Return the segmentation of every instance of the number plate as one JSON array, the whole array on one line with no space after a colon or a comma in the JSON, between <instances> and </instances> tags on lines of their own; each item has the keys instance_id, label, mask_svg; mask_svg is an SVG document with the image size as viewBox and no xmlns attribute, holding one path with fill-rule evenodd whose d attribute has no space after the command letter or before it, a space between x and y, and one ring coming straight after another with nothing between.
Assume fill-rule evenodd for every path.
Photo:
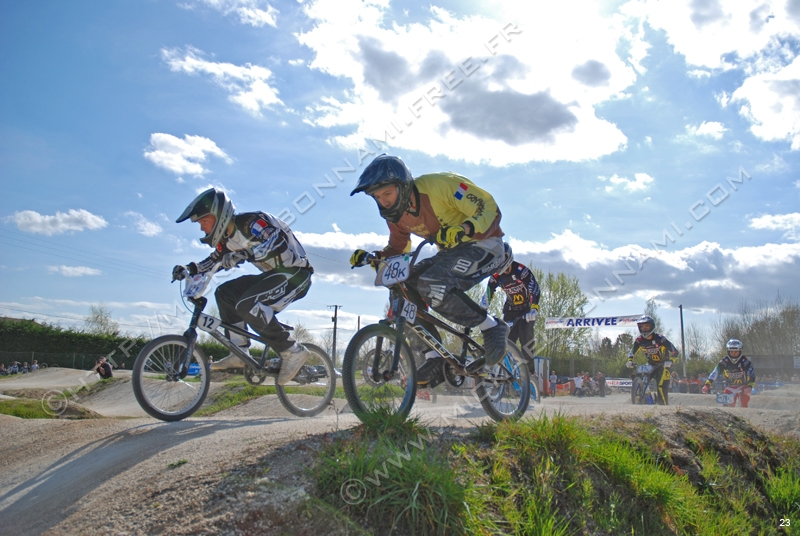
<instances>
[{"instance_id":1,"label":"number plate","mask_svg":"<svg viewBox=\"0 0 800 536\"><path fill-rule=\"evenodd\" d=\"M720 404L733 404L735 397L735 395L730 393L718 393L716 396L716 402Z\"/></svg>"},{"instance_id":2,"label":"number plate","mask_svg":"<svg viewBox=\"0 0 800 536\"><path fill-rule=\"evenodd\" d=\"M652 372L653 368L652 366L648 364L643 364L645 365L638 365L636 368L636 372L639 373L648 374Z\"/></svg>"},{"instance_id":3,"label":"number plate","mask_svg":"<svg viewBox=\"0 0 800 536\"><path fill-rule=\"evenodd\" d=\"M207 332L211 332L215 331L217 327L221 324L221 320L212 316L204 314L200 314L198 321L198 327L202 330Z\"/></svg>"},{"instance_id":4,"label":"number plate","mask_svg":"<svg viewBox=\"0 0 800 536\"><path fill-rule=\"evenodd\" d=\"M387 259L381 263L375 282L375 286L386 286L388 287L406 280L410 274L410 255L402 255Z\"/></svg>"},{"instance_id":5,"label":"number plate","mask_svg":"<svg viewBox=\"0 0 800 536\"><path fill-rule=\"evenodd\" d=\"M402 317L406 318L407 322L412 323L412 325L415 321L417 309L416 305L406 300L400 313Z\"/></svg>"}]
</instances>

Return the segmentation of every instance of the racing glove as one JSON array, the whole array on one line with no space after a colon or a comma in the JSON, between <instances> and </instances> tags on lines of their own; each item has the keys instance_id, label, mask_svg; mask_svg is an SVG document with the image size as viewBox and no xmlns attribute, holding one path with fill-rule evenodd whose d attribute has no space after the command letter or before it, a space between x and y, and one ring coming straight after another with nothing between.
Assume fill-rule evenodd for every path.
<instances>
[{"instance_id":1,"label":"racing glove","mask_svg":"<svg viewBox=\"0 0 800 536\"><path fill-rule=\"evenodd\" d=\"M436 243L445 248L452 248L460 244L466 233L463 226L448 226L440 228L436 236Z\"/></svg>"},{"instance_id":2,"label":"racing glove","mask_svg":"<svg viewBox=\"0 0 800 536\"><path fill-rule=\"evenodd\" d=\"M356 249L353 253L350 258L350 263L352 268L365 266L369 264L369 259L370 253L365 250L361 249Z\"/></svg>"},{"instance_id":3,"label":"racing glove","mask_svg":"<svg viewBox=\"0 0 800 536\"><path fill-rule=\"evenodd\" d=\"M536 319L538 314L538 306L534 305L532 309L527 313L525 315L525 320L528 322L535 322Z\"/></svg>"},{"instance_id":4,"label":"racing glove","mask_svg":"<svg viewBox=\"0 0 800 536\"><path fill-rule=\"evenodd\" d=\"M243 262L249 258L248 254L244 251L236 251L227 253L223 256L220 262L221 265L224 269L229 270L236 267Z\"/></svg>"},{"instance_id":5,"label":"racing glove","mask_svg":"<svg viewBox=\"0 0 800 536\"><path fill-rule=\"evenodd\" d=\"M707 385L707 384L703 386L701 391L702 391L703 394L709 394L710 390L709 385Z\"/></svg>"},{"instance_id":6,"label":"racing glove","mask_svg":"<svg viewBox=\"0 0 800 536\"><path fill-rule=\"evenodd\" d=\"M634 368L634 363L632 360L628 360L626 363L626 367L630 369Z\"/></svg>"},{"instance_id":7,"label":"racing glove","mask_svg":"<svg viewBox=\"0 0 800 536\"><path fill-rule=\"evenodd\" d=\"M189 275L189 271L186 266L180 265L176 265L172 271L172 281L180 281L186 278L187 275Z\"/></svg>"}]
</instances>

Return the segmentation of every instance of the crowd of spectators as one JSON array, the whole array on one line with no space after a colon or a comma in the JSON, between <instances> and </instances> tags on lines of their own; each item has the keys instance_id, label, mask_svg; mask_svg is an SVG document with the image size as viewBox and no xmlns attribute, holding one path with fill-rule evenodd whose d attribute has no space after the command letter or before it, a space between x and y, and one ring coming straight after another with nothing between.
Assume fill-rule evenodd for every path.
<instances>
[{"instance_id":1,"label":"crowd of spectators","mask_svg":"<svg viewBox=\"0 0 800 536\"><path fill-rule=\"evenodd\" d=\"M26 361L21 363L18 361L12 361L7 368L4 364L0 364L0 376L5 376L19 374L25 374L39 370L38 361L34 359L31 365Z\"/></svg>"}]
</instances>

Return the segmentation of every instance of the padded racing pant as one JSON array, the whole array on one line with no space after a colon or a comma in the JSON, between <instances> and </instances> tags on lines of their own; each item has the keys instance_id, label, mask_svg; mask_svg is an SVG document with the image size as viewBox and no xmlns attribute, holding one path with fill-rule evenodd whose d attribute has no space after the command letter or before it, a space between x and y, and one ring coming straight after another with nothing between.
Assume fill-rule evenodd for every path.
<instances>
[{"instance_id":1,"label":"padded racing pant","mask_svg":"<svg viewBox=\"0 0 800 536\"><path fill-rule=\"evenodd\" d=\"M232 324L243 321L248 324L278 353L288 350L295 342L273 314L281 311L291 303L305 296L310 286L313 269L294 267L274 270L257 275L246 275L221 284L216 290L215 295L221 318L224 322Z\"/></svg>"},{"instance_id":2,"label":"padded racing pant","mask_svg":"<svg viewBox=\"0 0 800 536\"><path fill-rule=\"evenodd\" d=\"M486 311L468 296L465 291L471 288L485 278L496 272L504 258L505 252L501 237L492 237L480 241L463 243L453 248L440 251L434 256L418 263L407 281L407 286L417 291L424 302L430 305L432 309L449 321L465 327L476 327L486 318Z\"/></svg>"},{"instance_id":3,"label":"padded racing pant","mask_svg":"<svg viewBox=\"0 0 800 536\"><path fill-rule=\"evenodd\" d=\"M507 323L512 324L508 339L515 343L519 342L522 348L523 355L527 359L530 371L534 371L534 365L533 361L534 355L534 322L527 322L522 315L516 318L504 318Z\"/></svg>"}]
</instances>

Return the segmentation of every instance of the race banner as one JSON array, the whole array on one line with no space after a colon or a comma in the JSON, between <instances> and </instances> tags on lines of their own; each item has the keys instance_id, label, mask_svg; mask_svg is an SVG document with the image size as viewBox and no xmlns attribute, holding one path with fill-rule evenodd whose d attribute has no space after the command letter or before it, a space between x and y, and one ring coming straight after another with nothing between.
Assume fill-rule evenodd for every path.
<instances>
[{"instance_id":1,"label":"race banner","mask_svg":"<svg viewBox=\"0 0 800 536\"><path fill-rule=\"evenodd\" d=\"M545 329L567 329L597 327L618 327L622 328L635 327L642 314L635 315L602 317L569 317L561 318L547 317L545 320Z\"/></svg>"}]
</instances>

